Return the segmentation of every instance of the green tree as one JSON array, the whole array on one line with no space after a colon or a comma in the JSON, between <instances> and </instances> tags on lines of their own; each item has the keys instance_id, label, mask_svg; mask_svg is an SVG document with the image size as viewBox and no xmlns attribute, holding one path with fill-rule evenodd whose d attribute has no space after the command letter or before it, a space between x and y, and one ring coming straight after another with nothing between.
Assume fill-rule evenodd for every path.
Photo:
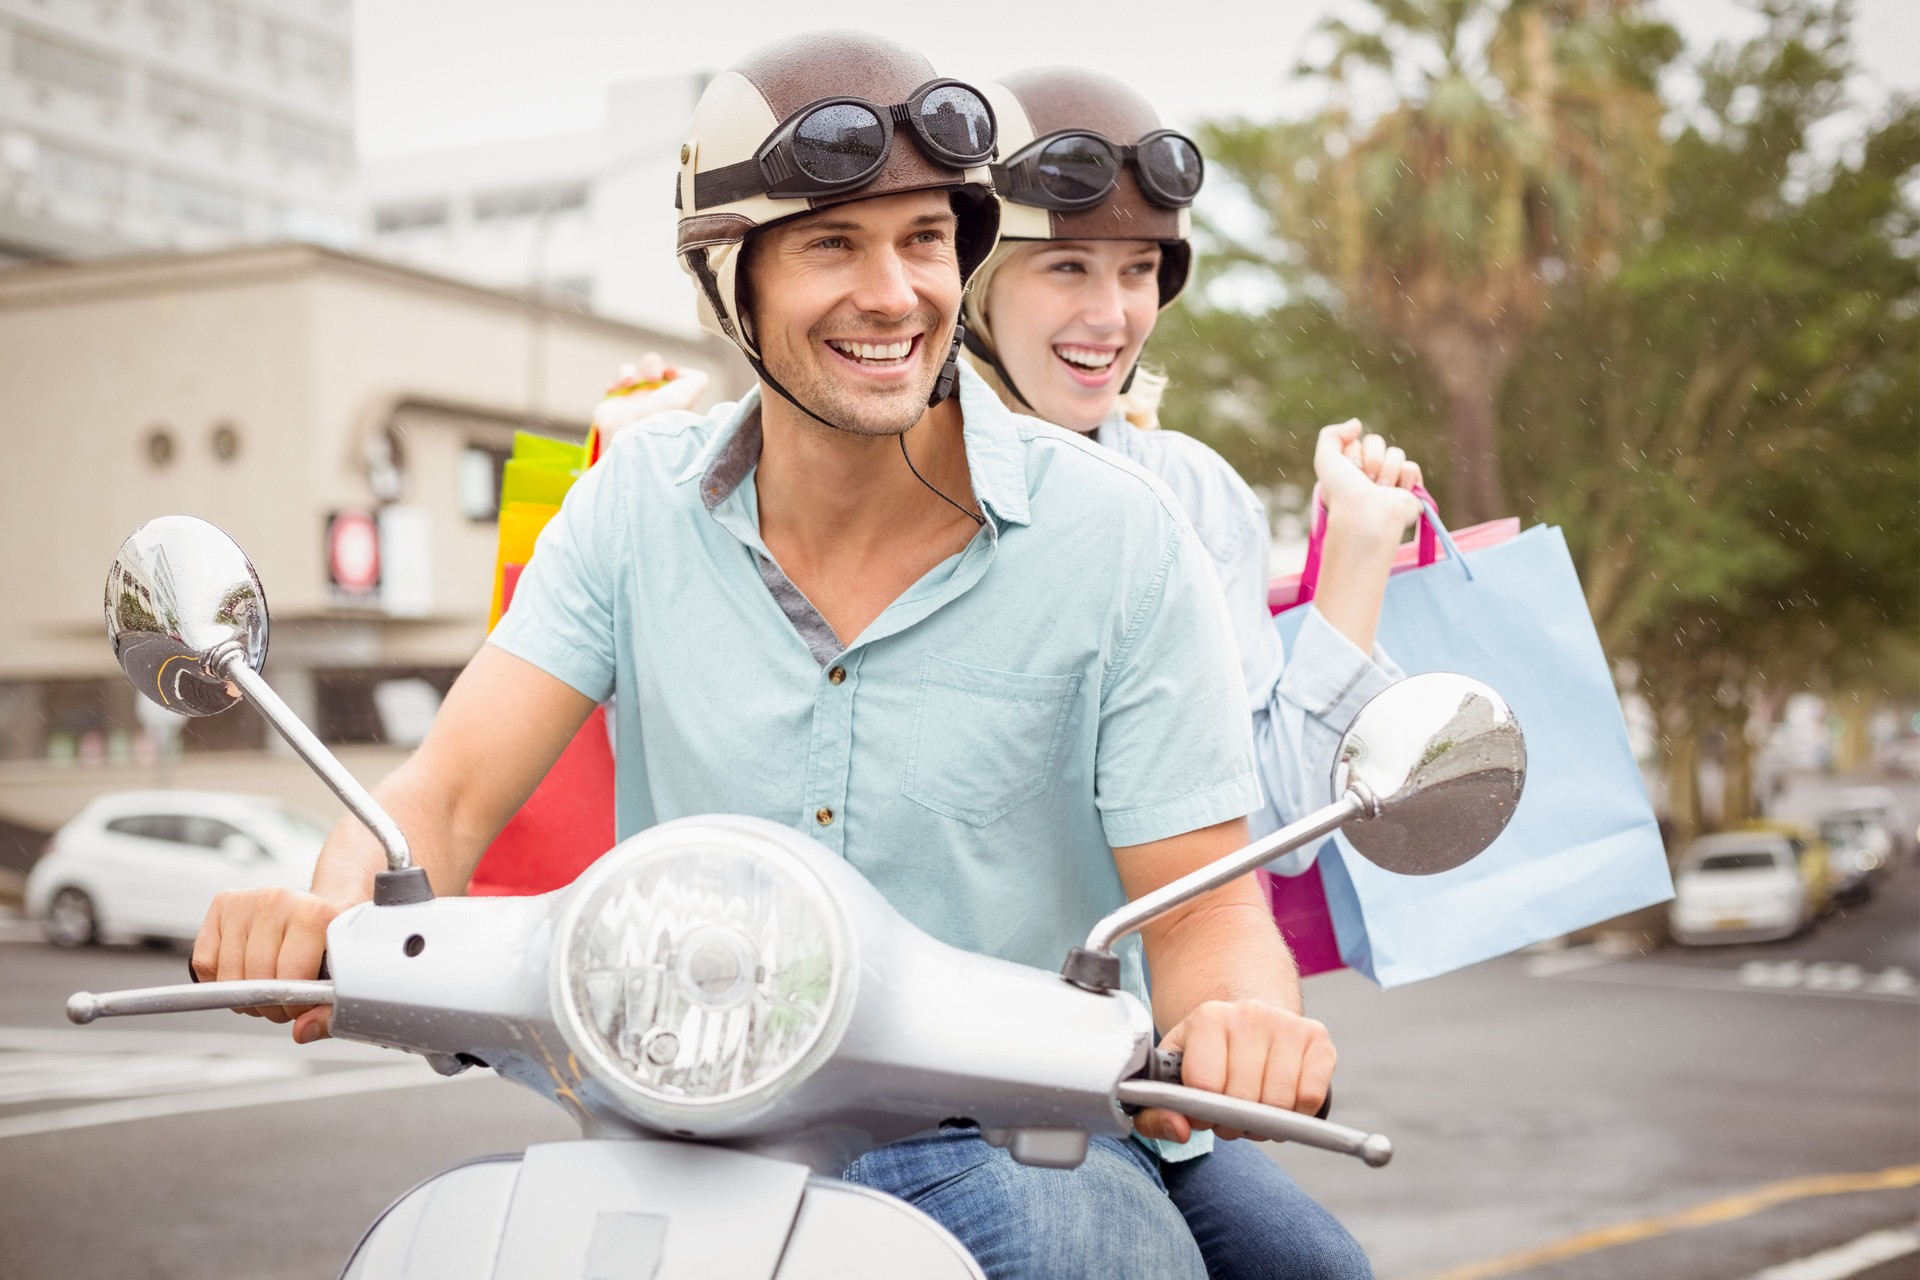
<instances>
[{"instance_id":1,"label":"green tree","mask_svg":"<svg viewBox=\"0 0 1920 1280\"><path fill-rule=\"evenodd\" d=\"M1525 341L1546 317L1557 280L1610 271L1657 211L1663 161L1656 76L1679 46L1671 28L1644 19L1635 0L1374 0L1378 21L1363 30L1336 19L1321 28L1333 51L1323 66L1302 69L1326 89L1328 105L1310 119L1273 124L1231 122L1208 129L1202 143L1210 158L1251 194L1268 221L1290 281L1329 298L1348 326L1378 349L1394 343L1416 355L1444 407L1451 506L1463 519L1486 519L1504 509L1496 439L1496 398ZM1366 113L1353 104L1384 83L1409 86L1389 109Z\"/></svg>"},{"instance_id":2,"label":"green tree","mask_svg":"<svg viewBox=\"0 0 1920 1280\"><path fill-rule=\"evenodd\" d=\"M1898 101L1868 133L1854 158L1815 155L1807 138L1843 106L1848 65L1849 7L1802 0L1773 0L1761 36L1703 61L1701 100L1672 146L1677 182L1660 233L1609 280L1593 282L1559 308L1521 357L1506 400L1512 472L1529 513L1566 527L1607 652L1630 660L1664 728L1676 820L1684 828L1749 816L1754 740L1787 690L1909 698L1920 692L1914 641L1920 633L1920 439L1915 417L1920 398L1920 218L1907 192L1920 168L1920 106ZM1702 814L1693 777L1703 741L1717 744L1728 782L1725 812Z\"/></svg>"},{"instance_id":3,"label":"green tree","mask_svg":"<svg viewBox=\"0 0 1920 1280\"><path fill-rule=\"evenodd\" d=\"M1660 216L1614 235L1616 262L1593 256L1545 293L1531 333L1515 343L1500 409L1502 461L1517 513L1564 527L1606 649L1655 706L1668 752L1675 815L1687 829L1716 816L1700 813L1694 778L1703 746L1720 751L1731 782L1725 819L1748 813L1752 739L1787 693L1801 688L1877 701L1920 696L1920 265L1920 181L1920 105L1896 100L1853 146L1815 151L1807 141L1845 105L1850 11L1844 0L1763 0L1761 34L1698 61L1698 98L1670 109L1670 142L1651 143L1675 180L1639 203ZM1311 427L1355 413L1425 454L1450 395L1412 341L1398 342L1362 294L1341 285L1293 216L1273 216L1268 243L1227 247L1210 270L1252 278L1283 300L1257 316L1210 303L1207 288L1169 319L1157 349L1175 379L1167 423L1202 434L1257 480L1283 459L1303 465ZM1228 174L1273 207L1290 180L1318 183L1324 175L1281 138L1309 126L1240 124L1209 133ZM1653 67L1665 57L1656 25L1643 24L1632 66ZM1488 218L1478 225L1497 248L1463 247L1463 261L1493 261L1503 231ZM1659 173L1656 162L1618 158L1619 173ZM1490 17L1509 30L1516 11L1542 12L1518 2ZM1376 0L1389 17L1430 7ZM1456 517L1463 509L1452 487L1441 495Z\"/></svg>"}]
</instances>

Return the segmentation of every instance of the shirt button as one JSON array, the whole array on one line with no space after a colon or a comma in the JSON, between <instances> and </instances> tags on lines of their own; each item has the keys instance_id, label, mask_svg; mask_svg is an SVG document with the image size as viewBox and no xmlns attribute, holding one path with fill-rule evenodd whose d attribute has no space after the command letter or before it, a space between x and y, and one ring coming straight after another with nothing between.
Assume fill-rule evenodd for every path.
<instances>
[{"instance_id":1,"label":"shirt button","mask_svg":"<svg viewBox=\"0 0 1920 1280\"><path fill-rule=\"evenodd\" d=\"M835 666L829 671L828 676L830 683L837 686L843 683L846 677L846 669L842 666Z\"/></svg>"},{"instance_id":2,"label":"shirt button","mask_svg":"<svg viewBox=\"0 0 1920 1280\"><path fill-rule=\"evenodd\" d=\"M815 816L817 824L824 827L830 825L834 819L834 814L831 808L821 807L816 812Z\"/></svg>"}]
</instances>

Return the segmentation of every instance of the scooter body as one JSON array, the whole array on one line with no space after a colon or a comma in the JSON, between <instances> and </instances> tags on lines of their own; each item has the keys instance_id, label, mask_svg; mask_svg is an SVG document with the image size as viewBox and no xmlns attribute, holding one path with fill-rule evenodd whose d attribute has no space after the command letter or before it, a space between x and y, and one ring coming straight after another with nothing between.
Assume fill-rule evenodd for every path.
<instances>
[{"instance_id":1,"label":"scooter body","mask_svg":"<svg viewBox=\"0 0 1920 1280\"><path fill-rule=\"evenodd\" d=\"M904 1276L937 1280L978 1280L983 1275L962 1246L930 1217L899 1200L854 1184L814 1174L795 1162L685 1142L639 1139L564 1142L531 1147L523 1154L470 1163L444 1172L401 1198L371 1228L347 1264L342 1280L706 1280L714 1276L783 1280L892 1280Z\"/></svg>"}]
</instances>

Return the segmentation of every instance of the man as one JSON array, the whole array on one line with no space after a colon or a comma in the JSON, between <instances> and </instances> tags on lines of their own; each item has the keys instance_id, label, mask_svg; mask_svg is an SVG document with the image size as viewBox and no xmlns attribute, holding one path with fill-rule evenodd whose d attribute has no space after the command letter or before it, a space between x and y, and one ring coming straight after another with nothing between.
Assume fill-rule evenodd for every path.
<instances>
[{"instance_id":1,"label":"man","mask_svg":"<svg viewBox=\"0 0 1920 1280\"><path fill-rule=\"evenodd\" d=\"M597 703L617 694L618 824L623 835L680 815L726 810L794 824L849 860L919 927L952 944L1051 969L1103 913L1241 845L1258 793L1229 624L1203 552L1163 489L1125 461L1045 424L1015 416L954 359L964 281L992 250L998 214L985 176L994 130L985 102L904 48L857 32L802 37L765 48L709 85L682 153L680 247L708 324L739 344L760 378L755 392L706 416L671 414L625 434L573 491L541 539L509 613L451 691L426 742L378 792L440 892L459 892L481 853ZM1159 1157L1139 1144L1103 1141L1073 1174L1023 1169L966 1130L865 1156L848 1175L920 1201L998 1275L1201 1276L1200 1254L1158 1180ZM1324 1028L1302 1017L1293 967L1250 878L1190 904L1144 933L1163 1044L1184 1049L1189 1083L1312 1113L1326 1096L1335 1056ZM383 860L370 835L343 823L324 849L311 895L242 891L217 900L193 954L202 978L313 977L331 917L368 897ZM263 1010L304 1042L325 1034L327 1009ZM1193 1136L1185 1118L1151 1111L1138 1118L1141 1134L1177 1146ZM1122 957L1128 987L1144 995L1139 947Z\"/></svg>"}]
</instances>

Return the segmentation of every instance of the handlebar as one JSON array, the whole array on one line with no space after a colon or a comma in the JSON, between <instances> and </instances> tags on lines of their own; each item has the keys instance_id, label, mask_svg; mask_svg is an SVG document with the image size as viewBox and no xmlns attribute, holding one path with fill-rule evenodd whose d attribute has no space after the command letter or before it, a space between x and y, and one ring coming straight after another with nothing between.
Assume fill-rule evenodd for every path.
<instances>
[{"instance_id":1,"label":"handlebar","mask_svg":"<svg viewBox=\"0 0 1920 1280\"><path fill-rule=\"evenodd\" d=\"M263 980L186 984L104 993L78 992L68 999L66 1010L69 1021L84 1025L102 1017L285 1005L333 1005L335 985L329 981L291 981Z\"/></svg>"},{"instance_id":2,"label":"handlebar","mask_svg":"<svg viewBox=\"0 0 1920 1280\"><path fill-rule=\"evenodd\" d=\"M1392 1157L1392 1143L1383 1135L1366 1133L1343 1125L1270 1106L1176 1084L1139 1079L1120 1082L1115 1093L1122 1104L1131 1108L1162 1107L1190 1118L1233 1127L1267 1138L1286 1140L1357 1157L1373 1168L1386 1165Z\"/></svg>"}]
</instances>

